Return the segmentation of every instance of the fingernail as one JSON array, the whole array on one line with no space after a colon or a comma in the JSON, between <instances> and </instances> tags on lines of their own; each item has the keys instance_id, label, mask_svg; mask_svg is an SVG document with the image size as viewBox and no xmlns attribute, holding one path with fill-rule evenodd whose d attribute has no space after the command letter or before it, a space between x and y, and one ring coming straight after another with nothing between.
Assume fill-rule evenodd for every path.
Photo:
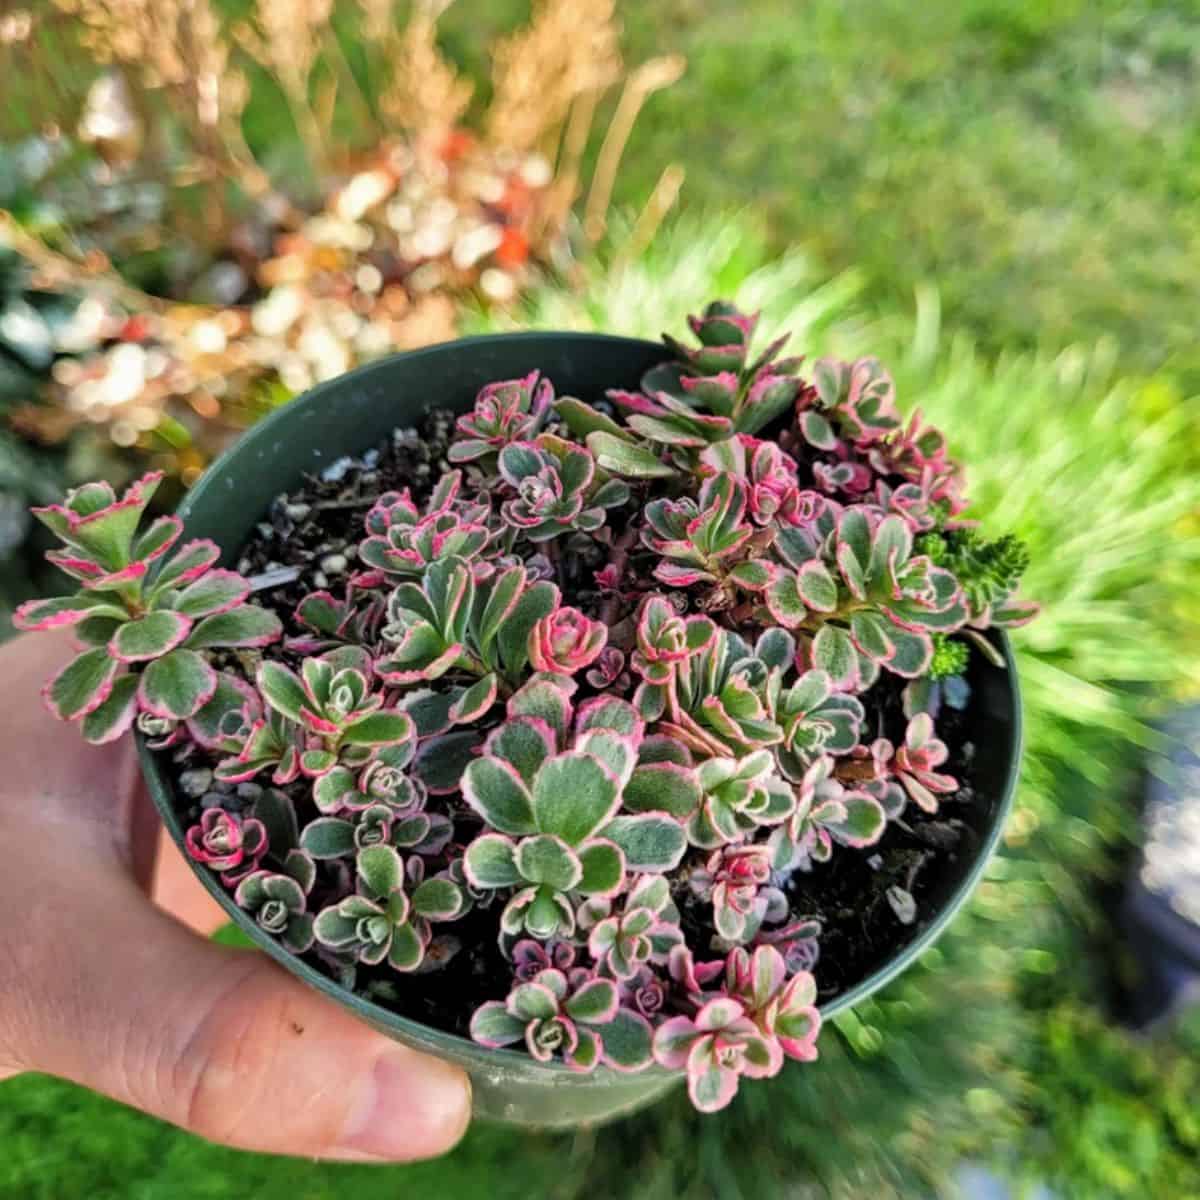
<instances>
[{"instance_id":1,"label":"fingernail","mask_svg":"<svg viewBox=\"0 0 1200 1200\"><path fill-rule=\"evenodd\" d=\"M452 1148L459 1141L469 1124L471 1105L470 1084L462 1070L440 1060L402 1047L392 1047L382 1052L360 1085L360 1094L351 1109L336 1150L346 1157L384 1161L404 1161L435 1156Z\"/></svg>"}]
</instances>

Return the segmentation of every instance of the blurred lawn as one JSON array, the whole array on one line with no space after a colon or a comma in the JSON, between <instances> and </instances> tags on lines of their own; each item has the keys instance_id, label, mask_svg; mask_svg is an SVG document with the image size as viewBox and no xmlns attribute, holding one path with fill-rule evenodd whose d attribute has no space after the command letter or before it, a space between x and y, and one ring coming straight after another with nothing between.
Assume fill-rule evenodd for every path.
<instances>
[{"instance_id":1,"label":"blurred lawn","mask_svg":"<svg viewBox=\"0 0 1200 1200\"><path fill-rule=\"evenodd\" d=\"M961 1155L996 1161L1017 1176L1048 1179L1065 1200L1200 1196L1200 1027L1148 1044L1106 1028L1102 1016L1117 942L1103 897L1117 879L1133 820L1127 798L1148 696L1196 687L1200 490L1200 357L1194 348L1195 283L1200 261L1200 60L1193 4L1052 0L807 1L666 0L625 8L630 60L679 48L692 64L683 82L652 100L633 137L617 200L639 204L667 161L687 166L683 215L636 264L596 264L580 292L547 285L514 320L657 333L710 293L765 307L769 326L794 325L799 349L879 353L896 368L901 400L943 422L968 462L981 510L1027 535L1036 555L1029 586L1049 612L1019 638L1028 697L1030 752L1020 810L979 900L917 969L828 1032L819 1064L745 1093L721 1119L700 1120L674 1101L605 1132L539 1137L479 1128L445 1163L384 1171L277 1161L220 1150L52 1080L20 1079L0 1089L0 1198L182 1200L239 1195L272 1200L495 1197L922 1197L944 1191ZM509 0L460 0L445 16L447 45L467 63L526 8ZM262 96L250 114L255 139L279 139L278 108Z\"/></svg>"}]
</instances>

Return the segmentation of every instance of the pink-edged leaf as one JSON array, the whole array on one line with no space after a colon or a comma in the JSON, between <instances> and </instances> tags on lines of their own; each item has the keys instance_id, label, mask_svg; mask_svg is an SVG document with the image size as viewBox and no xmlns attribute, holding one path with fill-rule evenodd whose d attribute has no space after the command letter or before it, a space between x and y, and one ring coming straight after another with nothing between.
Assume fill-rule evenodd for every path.
<instances>
[{"instance_id":1,"label":"pink-edged leaf","mask_svg":"<svg viewBox=\"0 0 1200 1200\"><path fill-rule=\"evenodd\" d=\"M702 792L694 769L671 762L643 763L635 769L623 792L623 808L630 813L664 812L678 819L685 819L696 810L702 800Z\"/></svg>"},{"instance_id":2,"label":"pink-edged leaf","mask_svg":"<svg viewBox=\"0 0 1200 1200\"><path fill-rule=\"evenodd\" d=\"M148 661L162 656L181 644L192 628L192 621L182 614L165 610L150 613L136 620L124 623L116 631L108 645L109 653L119 661L127 663Z\"/></svg>"},{"instance_id":3,"label":"pink-edged leaf","mask_svg":"<svg viewBox=\"0 0 1200 1200\"><path fill-rule=\"evenodd\" d=\"M739 1076L733 1069L717 1066L710 1058L696 1070L692 1070L689 1064L688 1085L689 1097L697 1111L704 1113L712 1113L723 1109L732 1101L738 1089Z\"/></svg>"},{"instance_id":4,"label":"pink-edged leaf","mask_svg":"<svg viewBox=\"0 0 1200 1200\"><path fill-rule=\"evenodd\" d=\"M218 682L217 673L202 656L189 649L175 649L163 657L151 662L142 673L138 694L141 707L152 714L170 719L183 720L192 716L214 695Z\"/></svg>"},{"instance_id":5,"label":"pink-edged leaf","mask_svg":"<svg viewBox=\"0 0 1200 1200\"><path fill-rule=\"evenodd\" d=\"M468 880L475 888L490 889L514 886L521 882L521 874L517 867L515 855L516 847L510 839L499 834L485 833L477 838L467 846L463 859L463 866Z\"/></svg>"},{"instance_id":6,"label":"pink-edged leaf","mask_svg":"<svg viewBox=\"0 0 1200 1200\"><path fill-rule=\"evenodd\" d=\"M687 834L684 826L670 814L663 812L648 812L642 814L616 817L601 830L602 836L614 842L624 854L628 870L655 873L673 870L679 864L687 847Z\"/></svg>"},{"instance_id":7,"label":"pink-edged leaf","mask_svg":"<svg viewBox=\"0 0 1200 1200\"><path fill-rule=\"evenodd\" d=\"M736 564L729 572L729 578L747 591L760 592L768 588L779 575L780 567L764 559L755 559Z\"/></svg>"},{"instance_id":8,"label":"pink-edged leaf","mask_svg":"<svg viewBox=\"0 0 1200 1200\"><path fill-rule=\"evenodd\" d=\"M620 789L617 781L598 759L588 753L568 752L547 760L539 770L532 787L532 812L538 831L555 834L571 846L576 846L588 839L608 822L620 804Z\"/></svg>"},{"instance_id":9,"label":"pink-edged leaf","mask_svg":"<svg viewBox=\"0 0 1200 1200\"><path fill-rule=\"evenodd\" d=\"M837 608L838 590L836 582L823 563L818 560L812 560L802 565L796 574L796 585L801 601L811 609L824 613L832 612Z\"/></svg>"},{"instance_id":10,"label":"pink-edged leaf","mask_svg":"<svg viewBox=\"0 0 1200 1200\"><path fill-rule=\"evenodd\" d=\"M120 668L120 663L111 657L106 648L94 648L79 655L58 672L45 686L42 695L51 712L62 720L75 720L99 708L110 695L115 677Z\"/></svg>"},{"instance_id":11,"label":"pink-edged leaf","mask_svg":"<svg viewBox=\"0 0 1200 1200\"><path fill-rule=\"evenodd\" d=\"M615 1017L619 1007L619 999L616 985L609 979L594 979L583 984L564 1004L565 1011L572 1019L584 1024L597 1025L605 1025Z\"/></svg>"},{"instance_id":12,"label":"pink-edged leaf","mask_svg":"<svg viewBox=\"0 0 1200 1200\"><path fill-rule=\"evenodd\" d=\"M227 611L244 601L250 592L249 582L237 573L229 570L210 570L188 585L174 598L173 609L190 617L199 618Z\"/></svg>"},{"instance_id":13,"label":"pink-edged leaf","mask_svg":"<svg viewBox=\"0 0 1200 1200\"><path fill-rule=\"evenodd\" d=\"M24 603L17 608L12 619L14 627L22 631L42 631L74 625L83 620L95 617L105 617L122 620L128 617L123 607L93 595L82 594L73 596L33 600Z\"/></svg>"},{"instance_id":14,"label":"pink-edged leaf","mask_svg":"<svg viewBox=\"0 0 1200 1200\"><path fill-rule=\"evenodd\" d=\"M480 719L494 704L498 691L498 677L493 673L480 679L469 687L450 705L448 716L454 724L470 724Z\"/></svg>"},{"instance_id":15,"label":"pink-edged leaf","mask_svg":"<svg viewBox=\"0 0 1200 1200\"><path fill-rule=\"evenodd\" d=\"M848 633L839 626L825 624L817 633L812 646L813 666L828 673L835 688L847 690L855 686L859 678L859 661L858 654Z\"/></svg>"},{"instance_id":16,"label":"pink-edged leaf","mask_svg":"<svg viewBox=\"0 0 1200 1200\"><path fill-rule=\"evenodd\" d=\"M166 562L155 578L153 589L155 596L172 587L188 583L198 578L220 558L220 549L215 542L208 539L197 539L188 542L178 548Z\"/></svg>"},{"instance_id":17,"label":"pink-edged leaf","mask_svg":"<svg viewBox=\"0 0 1200 1200\"><path fill-rule=\"evenodd\" d=\"M114 741L127 732L137 714L137 677L132 675L124 675L115 679L108 697L96 708L84 716L81 725L82 735L88 743L99 745Z\"/></svg>"},{"instance_id":18,"label":"pink-edged leaf","mask_svg":"<svg viewBox=\"0 0 1200 1200\"><path fill-rule=\"evenodd\" d=\"M604 1063L615 1070L624 1073L636 1073L649 1067L654 1060L654 1032L649 1022L639 1014L625 1008L619 1008L612 1018L602 1026L603 1050Z\"/></svg>"},{"instance_id":19,"label":"pink-edged leaf","mask_svg":"<svg viewBox=\"0 0 1200 1200\"><path fill-rule=\"evenodd\" d=\"M520 836L537 832L531 793L515 770L509 764L498 758L487 756L473 760L462 775L461 788L464 799L491 827L503 833Z\"/></svg>"},{"instance_id":20,"label":"pink-edged leaf","mask_svg":"<svg viewBox=\"0 0 1200 1200\"><path fill-rule=\"evenodd\" d=\"M653 1038L653 1058L659 1065L672 1070L681 1070L685 1068L692 1046L701 1035L691 1018L686 1016L677 1016L666 1021L655 1030Z\"/></svg>"},{"instance_id":21,"label":"pink-edged leaf","mask_svg":"<svg viewBox=\"0 0 1200 1200\"><path fill-rule=\"evenodd\" d=\"M186 643L193 649L206 648L261 647L271 644L282 635L281 621L273 612L254 604L243 604L201 619L196 625Z\"/></svg>"},{"instance_id":22,"label":"pink-edged leaf","mask_svg":"<svg viewBox=\"0 0 1200 1200\"><path fill-rule=\"evenodd\" d=\"M587 896L611 896L619 892L625 881L626 864L623 852L613 842L597 839L584 844L578 855L583 873L576 887L578 891Z\"/></svg>"},{"instance_id":23,"label":"pink-edged leaf","mask_svg":"<svg viewBox=\"0 0 1200 1200\"><path fill-rule=\"evenodd\" d=\"M300 722L302 712L308 703L308 697L300 677L284 665L268 660L261 665L257 678L258 689L269 706L291 720Z\"/></svg>"},{"instance_id":24,"label":"pink-edged leaf","mask_svg":"<svg viewBox=\"0 0 1200 1200\"><path fill-rule=\"evenodd\" d=\"M489 1048L498 1048L509 1045L521 1040L525 1031L525 1022L514 1017L508 1012L504 1003L497 1001L490 1001L478 1008L472 1016L470 1024L470 1035L474 1041Z\"/></svg>"},{"instance_id":25,"label":"pink-edged leaf","mask_svg":"<svg viewBox=\"0 0 1200 1200\"><path fill-rule=\"evenodd\" d=\"M583 1073L591 1072L600 1062L604 1054L603 1040L595 1030L584 1028L577 1028L577 1042L573 1050L568 1051L564 1056L565 1064L572 1070Z\"/></svg>"},{"instance_id":26,"label":"pink-edged leaf","mask_svg":"<svg viewBox=\"0 0 1200 1200\"><path fill-rule=\"evenodd\" d=\"M131 555L135 560L150 562L157 560L173 546L181 535L183 530L183 521L176 516L169 515L156 518L134 541Z\"/></svg>"},{"instance_id":27,"label":"pink-edged leaf","mask_svg":"<svg viewBox=\"0 0 1200 1200\"><path fill-rule=\"evenodd\" d=\"M731 997L718 996L704 1004L695 1014L694 1021L696 1029L702 1032L710 1032L723 1029L743 1017L744 1011L742 1004Z\"/></svg>"},{"instance_id":28,"label":"pink-edged leaf","mask_svg":"<svg viewBox=\"0 0 1200 1200\"><path fill-rule=\"evenodd\" d=\"M789 571L781 571L767 588L764 594L765 605L775 622L786 629L793 629L802 624L807 615L807 607L799 589L796 573Z\"/></svg>"}]
</instances>

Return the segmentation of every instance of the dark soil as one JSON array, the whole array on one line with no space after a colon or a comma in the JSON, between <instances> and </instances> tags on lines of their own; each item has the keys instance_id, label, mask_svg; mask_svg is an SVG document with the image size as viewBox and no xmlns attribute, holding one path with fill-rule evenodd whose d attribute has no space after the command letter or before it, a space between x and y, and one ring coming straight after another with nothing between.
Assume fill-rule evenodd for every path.
<instances>
[{"instance_id":1,"label":"dark soil","mask_svg":"<svg viewBox=\"0 0 1200 1200\"><path fill-rule=\"evenodd\" d=\"M973 862L997 798L978 799L972 785L976 772L970 709L964 713L942 710L937 731L951 751L944 769L964 783L957 795L943 798L940 813L927 815L911 803L878 844L863 852L836 849L831 861L781 881L795 917L821 921L820 958L815 971L822 1003L856 985L893 956L943 910L948 895ZM446 410L431 410L417 430L396 430L389 442L355 460L341 459L318 476L306 476L295 492L278 497L239 557L238 570L259 582L256 600L278 612L289 634L301 632L291 614L306 593L326 587L337 595L353 570L364 515L381 492L409 487L419 505L447 466L444 458L454 419ZM354 978L342 981L398 1013L437 1028L465 1036L471 1013L483 1000L503 998L511 983L511 970L495 940L500 901L443 927L461 947L441 969L402 979L387 968L358 968ZM190 825L204 807L218 805L239 811L252 805L257 785L199 787L204 776L182 779L192 762L173 762L182 815ZM600 601L586 584L611 551L583 538L560 566L565 601L594 612ZM864 733L901 741L906 723L901 708L902 681L887 673L862 699L869 713ZM674 890L689 945L705 948L713 935L708 906L697 902L685 883ZM452 813L458 842L470 841L474 814L444 797L430 797L429 808ZM339 865L321 864L310 906L316 912L344 879ZM317 815L306 781L290 786L301 825ZM315 951L305 957L337 978L339 969Z\"/></svg>"}]
</instances>

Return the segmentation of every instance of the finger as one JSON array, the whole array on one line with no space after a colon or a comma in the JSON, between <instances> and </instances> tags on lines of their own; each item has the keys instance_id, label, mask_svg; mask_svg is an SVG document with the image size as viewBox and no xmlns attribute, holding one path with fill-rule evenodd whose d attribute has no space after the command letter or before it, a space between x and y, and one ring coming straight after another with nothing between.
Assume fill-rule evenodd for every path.
<instances>
[{"instance_id":1,"label":"finger","mask_svg":"<svg viewBox=\"0 0 1200 1200\"><path fill-rule=\"evenodd\" d=\"M47 861L47 886L0 969L8 1042L20 1068L59 1074L215 1141L258 1151L358 1160L403 1161L436 1155L456 1144L469 1120L469 1085L459 1069L387 1040L277 968L264 955L223 949L196 937L146 902L132 881L100 866L73 872Z\"/></svg>"}]
</instances>

